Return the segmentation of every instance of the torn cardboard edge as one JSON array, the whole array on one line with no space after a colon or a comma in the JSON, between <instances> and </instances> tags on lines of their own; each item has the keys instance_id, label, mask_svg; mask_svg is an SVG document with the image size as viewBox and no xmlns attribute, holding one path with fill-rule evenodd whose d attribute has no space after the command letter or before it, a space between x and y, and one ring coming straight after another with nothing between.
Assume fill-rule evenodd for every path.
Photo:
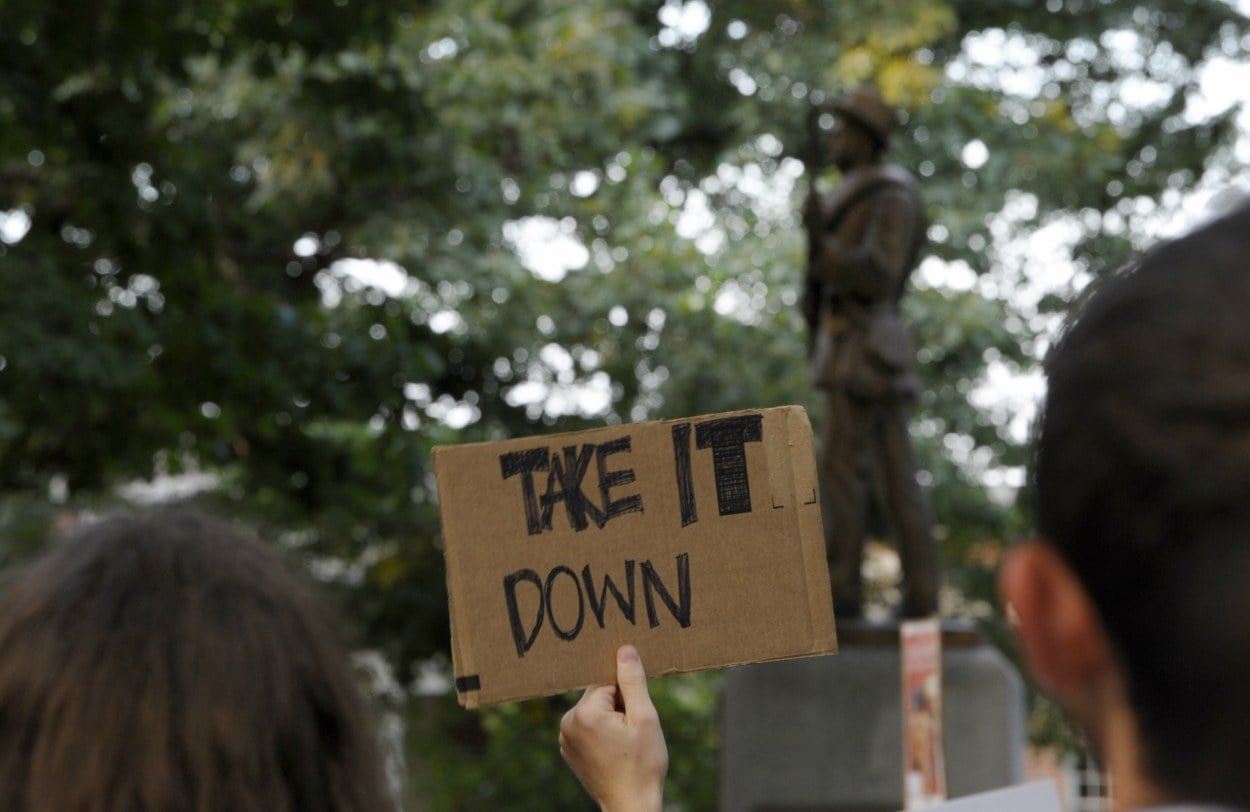
<instances>
[{"instance_id":1,"label":"torn cardboard edge","mask_svg":"<svg viewBox=\"0 0 1250 812\"><path fill-rule=\"evenodd\" d=\"M471 707L559 693L615 680L615 650L624 642L636 645L651 676L837 652L837 644L826 560L811 427L804 409L791 406L591 429L587 431L435 448L434 461L442 517L456 687L460 703Z\"/></svg>"}]
</instances>

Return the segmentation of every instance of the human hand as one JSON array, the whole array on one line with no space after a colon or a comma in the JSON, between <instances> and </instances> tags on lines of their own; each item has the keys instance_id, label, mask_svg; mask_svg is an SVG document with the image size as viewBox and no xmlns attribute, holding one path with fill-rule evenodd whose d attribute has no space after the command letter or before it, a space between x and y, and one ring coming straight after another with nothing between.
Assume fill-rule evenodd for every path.
<instances>
[{"instance_id":1,"label":"human hand","mask_svg":"<svg viewBox=\"0 0 1250 812\"><path fill-rule=\"evenodd\" d=\"M648 694L645 670L634 646L624 645L617 651L617 685L589 687L578 702L562 719L559 738L561 754L603 812L655 812L661 809L663 785L668 765L668 754L658 714Z\"/></svg>"}]
</instances>

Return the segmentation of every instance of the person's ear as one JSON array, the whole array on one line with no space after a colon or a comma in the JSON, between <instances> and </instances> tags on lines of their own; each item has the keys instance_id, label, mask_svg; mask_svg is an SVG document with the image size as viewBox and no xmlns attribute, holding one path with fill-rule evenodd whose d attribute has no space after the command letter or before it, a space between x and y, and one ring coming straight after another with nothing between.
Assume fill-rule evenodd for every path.
<instances>
[{"instance_id":1,"label":"person's ear","mask_svg":"<svg viewBox=\"0 0 1250 812\"><path fill-rule=\"evenodd\" d=\"M1111 664L1110 649L1097 611L1081 583L1057 551L1045 542L1035 541L1020 545L1007 552L998 574L999 593L1028 668L1041 688L1068 705L1079 705Z\"/></svg>"}]
</instances>

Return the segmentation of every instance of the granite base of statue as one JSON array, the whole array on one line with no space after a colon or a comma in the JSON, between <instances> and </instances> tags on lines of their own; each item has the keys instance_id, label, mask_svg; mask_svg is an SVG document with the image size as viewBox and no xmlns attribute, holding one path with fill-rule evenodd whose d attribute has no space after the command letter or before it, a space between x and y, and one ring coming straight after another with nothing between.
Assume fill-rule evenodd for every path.
<instances>
[{"instance_id":1,"label":"granite base of statue","mask_svg":"<svg viewBox=\"0 0 1250 812\"><path fill-rule=\"evenodd\" d=\"M901 667L897 624L850 621L838 625L839 651L837 655L747 666L729 670L723 694L722 744L718 793L721 812L896 812L903 809ZM1024 781L1025 730L1025 692L1020 676L1001 653L970 624L945 621L942 635L943 707L942 723L948 793L951 799Z\"/></svg>"}]
</instances>

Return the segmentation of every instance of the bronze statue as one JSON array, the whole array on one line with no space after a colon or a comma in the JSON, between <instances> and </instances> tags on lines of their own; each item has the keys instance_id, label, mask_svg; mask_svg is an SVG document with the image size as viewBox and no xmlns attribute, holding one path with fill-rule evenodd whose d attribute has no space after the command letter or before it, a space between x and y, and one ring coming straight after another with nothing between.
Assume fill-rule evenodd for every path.
<instances>
[{"instance_id":1,"label":"bronze statue","mask_svg":"<svg viewBox=\"0 0 1250 812\"><path fill-rule=\"evenodd\" d=\"M908 171L881 162L898 116L872 89L858 89L836 99L831 106L835 118L823 145L842 177L835 188L823 195L813 185L803 212L809 247L803 312L809 328L809 359L814 383L826 392L827 404L820 475L827 550L836 613L842 618L862 615L861 563L869 495L874 495L892 531L902 564L904 583L902 614L912 618L937 612L938 561L929 505L916 479L916 467L907 425L909 411L918 389L910 337L899 316L899 302L924 240L926 227L918 185Z\"/></svg>"}]
</instances>

